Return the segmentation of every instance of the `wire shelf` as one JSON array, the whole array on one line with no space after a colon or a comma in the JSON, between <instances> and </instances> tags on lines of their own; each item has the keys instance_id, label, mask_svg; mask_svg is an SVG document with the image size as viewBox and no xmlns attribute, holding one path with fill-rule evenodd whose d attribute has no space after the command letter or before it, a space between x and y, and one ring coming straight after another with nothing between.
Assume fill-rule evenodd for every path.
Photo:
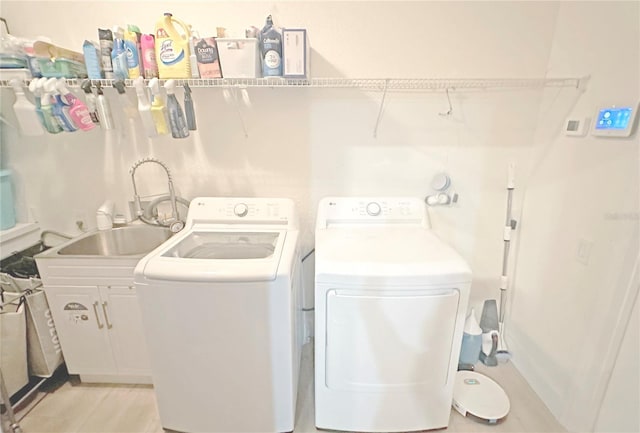
<instances>
[{"instance_id":1,"label":"wire shelf","mask_svg":"<svg viewBox=\"0 0 640 433\"><path fill-rule=\"evenodd\" d=\"M192 88L325 88L343 88L358 89L370 91L443 91L447 89L479 89L567 87L579 89L587 78L546 78L516 79L508 78L472 79L406 78L371 79L323 78L301 79L291 79L276 77L267 78L231 78L209 79L176 79L176 85L188 84ZM91 80L92 85L99 85L104 88L113 87L115 80ZM84 79L67 79L67 86L72 87L79 87ZM10 87L9 80L0 80L0 87ZM126 87L133 87L133 80L125 80ZM30 80L22 80L26 85ZM161 84L167 80L160 80Z\"/></svg>"}]
</instances>

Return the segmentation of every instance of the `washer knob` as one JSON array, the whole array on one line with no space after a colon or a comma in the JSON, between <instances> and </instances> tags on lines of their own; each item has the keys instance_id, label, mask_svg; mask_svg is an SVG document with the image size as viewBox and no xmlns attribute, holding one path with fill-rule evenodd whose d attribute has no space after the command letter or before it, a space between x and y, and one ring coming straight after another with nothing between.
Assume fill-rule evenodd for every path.
<instances>
[{"instance_id":1,"label":"washer knob","mask_svg":"<svg viewBox=\"0 0 640 433\"><path fill-rule=\"evenodd\" d=\"M249 210L247 205L244 203L240 203L235 205L234 210L234 214L239 217L243 217L247 215Z\"/></svg>"},{"instance_id":2,"label":"washer knob","mask_svg":"<svg viewBox=\"0 0 640 433\"><path fill-rule=\"evenodd\" d=\"M376 216L380 215L382 209L381 208L379 204L375 202L371 202L367 204L366 209L368 215L372 216Z\"/></svg>"}]
</instances>

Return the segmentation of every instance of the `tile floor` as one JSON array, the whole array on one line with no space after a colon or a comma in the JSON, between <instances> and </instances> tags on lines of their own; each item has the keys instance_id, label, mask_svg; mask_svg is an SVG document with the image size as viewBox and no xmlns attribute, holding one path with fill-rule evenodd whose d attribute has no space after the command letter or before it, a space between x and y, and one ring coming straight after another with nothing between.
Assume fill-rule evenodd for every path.
<instances>
[{"instance_id":1,"label":"tile floor","mask_svg":"<svg viewBox=\"0 0 640 433\"><path fill-rule=\"evenodd\" d=\"M18 413L19 423L24 433L48 433L52 432L71 433L106 432L119 433L162 433L152 386L138 385L106 385L81 384L73 386L68 381L47 395L33 407L27 407ZM449 427L443 432L565 432L510 362L493 368L479 367L479 371L491 377L503 386L511 401L511 412L503 422L497 425L486 425L464 417L452 410ZM295 432L317 432L314 423L313 377L313 348L311 343L304 346L297 410Z\"/></svg>"}]
</instances>

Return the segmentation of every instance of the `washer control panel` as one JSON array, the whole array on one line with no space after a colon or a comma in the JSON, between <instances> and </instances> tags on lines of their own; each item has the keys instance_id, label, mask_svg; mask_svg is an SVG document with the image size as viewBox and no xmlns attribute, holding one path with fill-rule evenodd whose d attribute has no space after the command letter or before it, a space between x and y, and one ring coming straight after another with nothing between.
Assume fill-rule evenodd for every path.
<instances>
[{"instance_id":1,"label":"washer control panel","mask_svg":"<svg viewBox=\"0 0 640 433\"><path fill-rule=\"evenodd\" d=\"M296 221L294 203L288 199L250 198L199 197L192 200L189 209L187 221L196 221L200 223L224 223L235 222L258 223L262 222L291 224L291 221Z\"/></svg>"},{"instance_id":2,"label":"washer control panel","mask_svg":"<svg viewBox=\"0 0 640 433\"><path fill-rule=\"evenodd\" d=\"M319 205L318 214L318 222L321 226L323 220L326 224L343 223L373 222L422 223L428 221L424 202L418 198L411 198L345 197L330 197L322 200Z\"/></svg>"}]
</instances>

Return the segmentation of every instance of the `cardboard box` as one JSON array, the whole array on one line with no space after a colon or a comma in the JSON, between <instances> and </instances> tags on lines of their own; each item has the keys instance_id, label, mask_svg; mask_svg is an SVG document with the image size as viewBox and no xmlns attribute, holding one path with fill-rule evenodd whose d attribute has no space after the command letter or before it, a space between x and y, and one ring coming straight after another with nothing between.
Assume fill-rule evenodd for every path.
<instances>
[{"instance_id":1,"label":"cardboard box","mask_svg":"<svg viewBox=\"0 0 640 433\"><path fill-rule=\"evenodd\" d=\"M259 78L261 75L261 68L258 51L258 40L255 38L216 38L223 78Z\"/></svg>"},{"instance_id":2,"label":"cardboard box","mask_svg":"<svg viewBox=\"0 0 640 433\"><path fill-rule=\"evenodd\" d=\"M282 50L283 56L283 77L288 78L308 79L310 76L310 47L308 39L308 33L306 29L293 29L285 28L282 30L283 42Z\"/></svg>"}]
</instances>

